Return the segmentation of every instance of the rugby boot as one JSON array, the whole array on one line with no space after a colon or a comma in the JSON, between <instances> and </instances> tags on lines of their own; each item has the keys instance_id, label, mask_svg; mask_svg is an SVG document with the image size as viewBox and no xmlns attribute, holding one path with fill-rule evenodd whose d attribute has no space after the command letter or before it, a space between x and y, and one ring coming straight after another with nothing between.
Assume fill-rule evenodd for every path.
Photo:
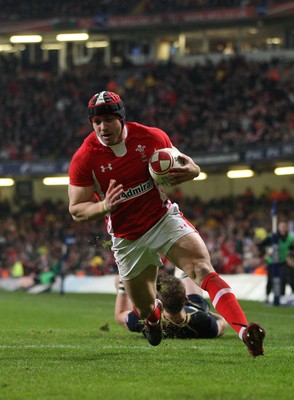
<instances>
[{"instance_id":1,"label":"rugby boot","mask_svg":"<svg viewBox=\"0 0 294 400\"><path fill-rule=\"evenodd\" d=\"M254 358L258 356L263 355L264 351L263 347L263 343L266 333L263 327L257 323L253 322L252 322L247 325L247 326L244 332L243 333L242 338L244 343L247 347L250 354Z\"/></svg>"},{"instance_id":2,"label":"rugby boot","mask_svg":"<svg viewBox=\"0 0 294 400\"><path fill-rule=\"evenodd\" d=\"M151 314L155 315L153 314L159 315L159 316L158 320L154 322L149 320L147 317L144 321L144 333L148 341L152 346L156 346L159 345L162 339L162 326L161 319L162 307L163 309L162 304L160 300L156 300L156 306L154 312Z\"/></svg>"}]
</instances>

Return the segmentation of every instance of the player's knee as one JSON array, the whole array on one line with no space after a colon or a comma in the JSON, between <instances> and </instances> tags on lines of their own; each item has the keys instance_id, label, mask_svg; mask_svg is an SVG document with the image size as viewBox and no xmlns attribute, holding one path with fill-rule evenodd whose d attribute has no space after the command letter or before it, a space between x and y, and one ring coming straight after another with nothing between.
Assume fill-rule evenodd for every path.
<instances>
[{"instance_id":1,"label":"player's knee","mask_svg":"<svg viewBox=\"0 0 294 400\"><path fill-rule=\"evenodd\" d=\"M214 272L214 270L211 264L208 260L204 259L200 260L198 260L189 265L186 265L183 269L186 274L192 279L193 279L196 284L200 286L202 283L204 279L209 273Z\"/></svg>"}]
</instances>

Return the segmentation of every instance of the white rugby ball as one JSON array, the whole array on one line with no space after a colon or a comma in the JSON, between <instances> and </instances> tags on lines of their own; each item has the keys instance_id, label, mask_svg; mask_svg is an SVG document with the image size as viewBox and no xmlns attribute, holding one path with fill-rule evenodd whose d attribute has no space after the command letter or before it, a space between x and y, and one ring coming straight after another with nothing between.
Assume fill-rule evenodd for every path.
<instances>
[{"instance_id":1,"label":"white rugby ball","mask_svg":"<svg viewBox=\"0 0 294 400\"><path fill-rule=\"evenodd\" d=\"M171 148L162 148L164 149L159 149L155 151L149 160L149 172L152 177L158 184L166 186L170 186L167 176L168 171L173 167L178 167L183 165L183 162L179 158L180 153L177 149Z\"/></svg>"}]
</instances>

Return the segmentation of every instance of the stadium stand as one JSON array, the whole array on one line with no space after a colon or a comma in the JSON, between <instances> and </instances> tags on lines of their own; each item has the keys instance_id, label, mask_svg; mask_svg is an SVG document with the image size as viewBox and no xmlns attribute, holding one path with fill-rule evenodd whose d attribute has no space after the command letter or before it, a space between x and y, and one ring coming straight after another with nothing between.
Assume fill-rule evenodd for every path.
<instances>
[{"instance_id":1,"label":"stadium stand","mask_svg":"<svg viewBox=\"0 0 294 400\"><path fill-rule=\"evenodd\" d=\"M144 124L161 127L169 134L175 145L184 152L226 152L242 147L294 142L294 83L293 61L274 59L269 62L256 63L237 56L220 62L215 65L209 62L204 65L196 65L189 67L170 64L137 67L120 70L99 67L98 72L94 65L93 70L79 68L57 76L47 71L23 71L19 74L15 74L15 61L12 55L0 57L1 78L0 83L1 108L0 115L0 160L7 160L68 159L91 129L85 113L88 97L101 89L116 90L125 99L128 121L137 120Z\"/></svg>"},{"instance_id":2,"label":"stadium stand","mask_svg":"<svg viewBox=\"0 0 294 400\"><path fill-rule=\"evenodd\" d=\"M255 0L163 0L159 1L141 0L102 0L97 6L97 1L89 0L85 0L82 2L77 2L70 0L63 1L53 0L47 3L31 0L18 0L14 1L4 0L0 0L1 15L0 21L12 21L36 19L45 19L59 17L90 17L102 13L110 15L154 14L163 13L173 13L186 11L209 9L216 9L232 7L242 7L250 5L259 6L263 6L269 3L279 3L279 0L265 0L261 1Z\"/></svg>"},{"instance_id":3,"label":"stadium stand","mask_svg":"<svg viewBox=\"0 0 294 400\"><path fill-rule=\"evenodd\" d=\"M125 102L128 120L161 127L169 134L174 144L185 153L224 153L239 149L294 143L294 76L293 61L279 58L261 62L249 60L237 55L220 61L214 64L210 61L200 65L184 66L168 63L133 66L130 62L121 69L105 67L94 59L90 65L74 67L57 76L49 64L20 66L16 55L8 53L0 53L0 162L13 161L68 160L91 129L87 120L86 107L89 97L102 88L119 92ZM25 275L39 279L40 273L60 271L60 264L65 259L64 246L68 236L75 239L67 249L65 272L98 276L117 272L111 252L107 251L108 237L103 224L76 225L71 219L65 203L48 201L40 203L18 201L14 204L0 199L0 269L2 277ZM190 199L175 191L173 195L187 216L199 230L209 247L214 267L221 273L253 273L264 266L264 260L258 255L257 244L270 230L268 215L272 200L278 198L282 205L283 215L294 229L293 198L286 190L282 193L274 190L258 198L249 191L238 197L220 198L205 204L198 198ZM282 1L213 0L164 0L157 2L146 0L104 0L98 3L91 0L81 2L53 0L47 3L30 0L0 0L1 13L0 23L52 18L91 17L99 14L112 15L131 15L186 12L205 9L209 10L232 7L261 6Z\"/></svg>"},{"instance_id":4,"label":"stadium stand","mask_svg":"<svg viewBox=\"0 0 294 400\"><path fill-rule=\"evenodd\" d=\"M99 276L118 272L111 252L108 248L109 237L105 230L104 222L94 222L82 225L74 223L68 213L67 204L61 201L56 202L46 201L40 204L28 203L12 206L9 202L1 201L0 206L0 270L2 276L14 276L16 264L20 275L37 276L41 273L48 270L58 272L64 256L63 251L67 238L73 238L66 254L66 273L81 275ZM242 196L216 199L206 203L197 198L190 199L184 196L179 197L177 190L174 197L170 197L179 203L184 213L195 225L207 243L214 266L218 272L234 274L239 273L253 273L258 270L263 269L265 262L258 252L258 244L271 230L269 216L273 194L277 196L276 191L263 194L258 198L245 192ZM293 230L294 225L293 198L289 195L280 197L281 217L289 221L289 225ZM166 260L166 269L171 268Z\"/></svg>"}]
</instances>

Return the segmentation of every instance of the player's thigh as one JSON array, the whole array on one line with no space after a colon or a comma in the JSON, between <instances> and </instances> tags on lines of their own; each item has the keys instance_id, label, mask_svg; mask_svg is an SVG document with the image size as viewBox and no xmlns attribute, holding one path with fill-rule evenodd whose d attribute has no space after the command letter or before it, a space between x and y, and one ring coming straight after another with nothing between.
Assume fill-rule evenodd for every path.
<instances>
[{"instance_id":1,"label":"player's thigh","mask_svg":"<svg viewBox=\"0 0 294 400\"><path fill-rule=\"evenodd\" d=\"M208 273L213 271L208 250L202 238L197 232L193 232L186 235L177 240L171 247L168 252L167 256L171 261L173 263L180 268L185 271L188 275L194 279L198 274L199 278L204 276Z\"/></svg>"}]
</instances>

